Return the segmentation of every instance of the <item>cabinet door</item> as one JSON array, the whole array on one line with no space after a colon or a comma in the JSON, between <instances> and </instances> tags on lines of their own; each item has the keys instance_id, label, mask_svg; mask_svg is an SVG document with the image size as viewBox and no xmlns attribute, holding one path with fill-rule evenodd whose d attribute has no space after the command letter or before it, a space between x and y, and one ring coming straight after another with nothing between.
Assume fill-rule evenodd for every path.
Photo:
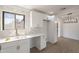
<instances>
[{"instance_id":1,"label":"cabinet door","mask_svg":"<svg viewBox=\"0 0 79 59\"><path fill-rule=\"evenodd\" d=\"M30 44L29 39L21 39L23 40L19 40L14 42L10 42L2 44L1 43L1 48L0 52L5 53L29 53L30 51Z\"/></svg>"},{"instance_id":2,"label":"cabinet door","mask_svg":"<svg viewBox=\"0 0 79 59\"><path fill-rule=\"evenodd\" d=\"M11 46L13 47L8 47L4 49L1 50L2 53L17 53L18 51L16 46Z\"/></svg>"},{"instance_id":3,"label":"cabinet door","mask_svg":"<svg viewBox=\"0 0 79 59\"><path fill-rule=\"evenodd\" d=\"M19 41L17 40L18 41L7 42L0 44L2 50L6 49L6 48L18 45Z\"/></svg>"},{"instance_id":4,"label":"cabinet door","mask_svg":"<svg viewBox=\"0 0 79 59\"><path fill-rule=\"evenodd\" d=\"M46 36L41 36L40 41L40 49L44 49L46 46Z\"/></svg>"},{"instance_id":5,"label":"cabinet door","mask_svg":"<svg viewBox=\"0 0 79 59\"><path fill-rule=\"evenodd\" d=\"M12 41L14 42L10 42L2 43L1 46L1 52L4 53L17 53L18 51L17 46L19 43L19 41Z\"/></svg>"},{"instance_id":6,"label":"cabinet door","mask_svg":"<svg viewBox=\"0 0 79 59\"><path fill-rule=\"evenodd\" d=\"M46 37L42 35L43 36L37 37L35 39L35 43L36 47L40 50L44 49L46 46Z\"/></svg>"},{"instance_id":7,"label":"cabinet door","mask_svg":"<svg viewBox=\"0 0 79 59\"><path fill-rule=\"evenodd\" d=\"M19 42L20 50L19 48L19 53L29 53L30 51L30 44L29 39L22 39L24 40L20 40Z\"/></svg>"}]
</instances>

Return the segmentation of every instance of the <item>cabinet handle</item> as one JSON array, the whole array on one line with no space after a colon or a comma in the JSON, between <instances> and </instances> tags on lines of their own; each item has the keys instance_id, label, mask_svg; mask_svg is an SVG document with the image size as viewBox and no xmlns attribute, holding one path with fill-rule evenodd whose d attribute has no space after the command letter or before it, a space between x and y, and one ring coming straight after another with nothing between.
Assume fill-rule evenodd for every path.
<instances>
[{"instance_id":1,"label":"cabinet handle","mask_svg":"<svg viewBox=\"0 0 79 59\"><path fill-rule=\"evenodd\" d=\"M16 47L18 51L20 49L20 45L19 45Z\"/></svg>"},{"instance_id":2,"label":"cabinet handle","mask_svg":"<svg viewBox=\"0 0 79 59\"><path fill-rule=\"evenodd\" d=\"M0 46L0 52L1 50L1 44Z\"/></svg>"}]
</instances>

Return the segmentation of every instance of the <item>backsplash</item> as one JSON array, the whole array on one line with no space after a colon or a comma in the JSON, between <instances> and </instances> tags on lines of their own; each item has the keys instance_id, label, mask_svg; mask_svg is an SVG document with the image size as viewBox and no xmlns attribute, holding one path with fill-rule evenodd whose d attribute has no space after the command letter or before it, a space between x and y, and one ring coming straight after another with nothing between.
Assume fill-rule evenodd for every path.
<instances>
[{"instance_id":1,"label":"backsplash","mask_svg":"<svg viewBox=\"0 0 79 59\"><path fill-rule=\"evenodd\" d=\"M31 29L29 33L30 34L38 34L43 33L42 27L35 27L31 28Z\"/></svg>"},{"instance_id":2,"label":"backsplash","mask_svg":"<svg viewBox=\"0 0 79 59\"><path fill-rule=\"evenodd\" d=\"M6 30L0 31L0 38L8 37L13 36L26 35L26 31L24 29L22 30L17 30L17 33L16 30Z\"/></svg>"},{"instance_id":3,"label":"backsplash","mask_svg":"<svg viewBox=\"0 0 79 59\"><path fill-rule=\"evenodd\" d=\"M0 38L12 36L16 36L16 31L14 30L2 30L4 31L0 31Z\"/></svg>"},{"instance_id":4,"label":"backsplash","mask_svg":"<svg viewBox=\"0 0 79 59\"><path fill-rule=\"evenodd\" d=\"M17 30L16 36L17 35L26 35L26 33L27 35L26 30L22 29L21 30Z\"/></svg>"}]
</instances>

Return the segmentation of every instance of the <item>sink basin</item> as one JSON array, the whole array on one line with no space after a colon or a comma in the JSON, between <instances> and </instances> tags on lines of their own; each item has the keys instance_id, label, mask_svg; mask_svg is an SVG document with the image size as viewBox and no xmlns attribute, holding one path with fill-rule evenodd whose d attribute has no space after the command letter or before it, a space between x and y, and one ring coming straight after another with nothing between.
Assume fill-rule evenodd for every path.
<instances>
[{"instance_id":1,"label":"sink basin","mask_svg":"<svg viewBox=\"0 0 79 59\"><path fill-rule=\"evenodd\" d=\"M26 39L26 36L17 36L13 37L9 37L5 38L5 42L14 41L22 39Z\"/></svg>"},{"instance_id":2,"label":"sink basin","mask_svg":"<svg viewBox=\"0 0 79 59\"><path fill-rule=\"evenodd\" d=\"M10 39L12 38L8 37L4 40L7 41L12 40Z\"/></svg>"},{"instance_id":3,"label":"sink basin","mask_svg":"<svg viewBox=\"0 0 79 59\"><path fill-rule=\"evenodd\" d=\"M9 42L17 40L19 40L15 37L6 37L8 38L4 38L4 42Z\"/></svg>"}]
</instances>

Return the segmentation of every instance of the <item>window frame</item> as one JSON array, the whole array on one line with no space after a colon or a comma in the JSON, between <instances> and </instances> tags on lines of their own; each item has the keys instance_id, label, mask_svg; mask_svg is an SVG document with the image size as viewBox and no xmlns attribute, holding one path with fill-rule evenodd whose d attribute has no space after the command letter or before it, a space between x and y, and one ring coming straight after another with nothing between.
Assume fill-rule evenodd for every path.
<instances>
[{"instance_id":1,"label":"window frame","mask_svg":"<svg viewBox=\"0 0 79 59\"><path fill-rule=\"evenodd\" d=\"M15 24L14 23L15 29L17 29L16 26L16 15L22 15L23 16L24 24L24 30L25 28L25 15L16 13L11 12L3 11L2 18L2 30L8 30L4 28L6 27L4 26L5 24L4 25L5 18L4 20L5 13L14 14L14 18Z\"/></svg>"}]
</instances>

